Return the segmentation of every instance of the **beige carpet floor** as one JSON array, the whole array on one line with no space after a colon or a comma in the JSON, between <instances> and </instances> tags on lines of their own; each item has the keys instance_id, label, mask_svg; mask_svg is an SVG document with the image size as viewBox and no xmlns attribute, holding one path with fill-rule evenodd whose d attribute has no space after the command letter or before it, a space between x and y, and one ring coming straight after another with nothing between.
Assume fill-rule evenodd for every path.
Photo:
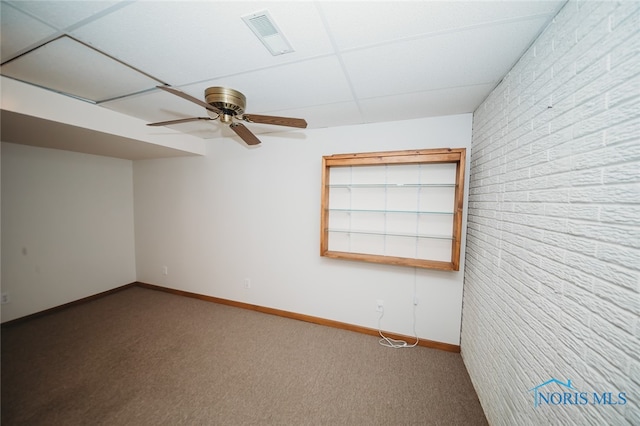
<instances>
[{"instance_id":1,"label":"beige carpet floor","mask_svg":"<svg viewBox=\"0 0 640 426\"><path fill-rule=\"evenodd\" d=\"M99 299L2 328L1 365L1 418L3 426L20 425L487 425L486 421L460 355L429 348L393 349L380 346L376 337L137 287L132 287Z\"/></svg>"}]
</instances>

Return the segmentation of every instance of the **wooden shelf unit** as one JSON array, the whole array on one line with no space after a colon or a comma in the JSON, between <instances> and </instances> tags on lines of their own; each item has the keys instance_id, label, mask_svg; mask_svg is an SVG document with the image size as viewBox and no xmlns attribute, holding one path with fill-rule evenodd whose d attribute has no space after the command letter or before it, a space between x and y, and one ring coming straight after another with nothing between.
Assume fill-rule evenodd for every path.
<instances>
[{"instance_id":1,"label":"wooden shelf unit","mask_svg":"<svg viewBox=\"0 0 640 426\"><path fill-rule=\"evenodd\" d=\"M322 166L321 224L320 255L327 257L454 271L459 270L463 207L465 159L466 151L463 147L438 149L395 151L331 155L323 157Z\"/></svg>"}]
</instances>

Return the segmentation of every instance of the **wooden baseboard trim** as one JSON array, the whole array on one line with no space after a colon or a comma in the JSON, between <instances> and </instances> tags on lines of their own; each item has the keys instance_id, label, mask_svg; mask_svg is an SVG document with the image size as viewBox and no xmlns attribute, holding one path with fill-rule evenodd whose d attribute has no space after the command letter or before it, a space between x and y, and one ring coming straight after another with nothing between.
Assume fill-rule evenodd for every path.
<instances>
[{"instance_id":1,"label":"wooden baseboard trim","mask_svg":"<svg viewBox=\"0 0 640 426\"><path fill-rule=\"evenodd\" d=\"M2 323L1 328L14 326L30 320L98 299L135 286L144 288L202 300L278 316L360 333L379 337L379 330L328 319L287 311L226 299L184 291L142 282L134 282L122 286L51 308ZM437 349L449 352L460 353L460 346L426 339L420 339L418 345L425 347ZM384 335L392 339L404 340L410 343L414 341L415 337L383 331Z\"/></svg>"},{"instance_id":2,"label":"wooden baseboard trim","mask_svg":"<svg viewBox=\"0 0 640 426\"><path fill-rule=\"evenodd\" d=\"M147 283L139 282L135 282L137 286L144 288L202 300L255 311L259 312L331 327L375 336L379 336L379 330L327 319L262 306L190 292L169 288ZM460 346L441 342L424 339L420 339L418 345L450 352L460 353ZM415 341L415 337L407 336L383 331L384 335L392 339L397 339L406 341L410 344Z\"/></svg>"},{"instance_id":3,"label":"wooden baseboard trim","mask_svg":"<svg viewBox=\"0 0 640 426\"><path fill-rule=\"evenodd\" d=\"M90 296L67 303L51 308L5 322L1 324L2 328L13 326L35 318L39 317L63 310L73 306L75 306L89 302L115 293L134 286L138 285L137 281L128 284Z\"/></svg>"}]
</instances>

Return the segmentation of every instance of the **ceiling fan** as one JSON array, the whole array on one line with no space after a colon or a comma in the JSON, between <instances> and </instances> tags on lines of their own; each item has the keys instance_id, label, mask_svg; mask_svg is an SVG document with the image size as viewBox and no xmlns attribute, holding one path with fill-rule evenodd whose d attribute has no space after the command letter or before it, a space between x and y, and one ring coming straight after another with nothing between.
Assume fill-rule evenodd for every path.
<instances>
[{"instance_id":1,"label":"ceiling fan","mask_svg":"<svg viewBox=\"0 0 640 426\"><path fill-rule=\"evenodd\" d=\"M205 90L205 102L169 86L156 86L158 88L204 107L209 117L192 117L146 124L150 126L163 126L201 120L207 121L219 119L223 124L227 124L247 145L257 145L262 142L243 124L233 120L241 120L250 123L255 123L276 125L301 128L307 128L307 123L304 119L252 114L245 114L246 98L242 93L233 89L221 87L210 87Z\"/></svg>"}]
</instances>

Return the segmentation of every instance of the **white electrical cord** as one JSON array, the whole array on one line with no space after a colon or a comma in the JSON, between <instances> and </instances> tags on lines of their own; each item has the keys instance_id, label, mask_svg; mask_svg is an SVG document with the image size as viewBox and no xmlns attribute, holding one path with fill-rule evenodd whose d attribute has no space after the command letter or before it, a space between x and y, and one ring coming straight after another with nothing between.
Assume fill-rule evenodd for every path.
<instances>
[{"instance_id":1,"label":"white electrical cord","mask_svg":"<svg viewBox=\"0 0 640 426\"><path fill-rule=\"evenodd\" d=\"M380 315L378 322L378 329L380 337L379 344L383 346L396 349L401 348L412 348L418 346L419 340L415 331L415 304L414 306L414 333L416 340L414 344L410 344L403 340L393 339L384 335L381 330L380 322L384 314L384 310Z\"/></svg>"},{"instance_id":2,"label":"white electrical cord","mask_svg":"<svg viewBox=\"0 0 640 426\"><path fill-rule=\"evenodd\" d=\"M419 340L416 330L416 308L417 304L416 287L416 271L414 268L414 283L413 306L413 330L416 341L412 345L403 340L389 338L382 333L381 326L381 321L384 315L384 306L382 309L379 316L378 321L378 331L381 338L378 343L383 346L396 349L403 348L412 348L418 346Z\"/></svg>"}]
</instances>

